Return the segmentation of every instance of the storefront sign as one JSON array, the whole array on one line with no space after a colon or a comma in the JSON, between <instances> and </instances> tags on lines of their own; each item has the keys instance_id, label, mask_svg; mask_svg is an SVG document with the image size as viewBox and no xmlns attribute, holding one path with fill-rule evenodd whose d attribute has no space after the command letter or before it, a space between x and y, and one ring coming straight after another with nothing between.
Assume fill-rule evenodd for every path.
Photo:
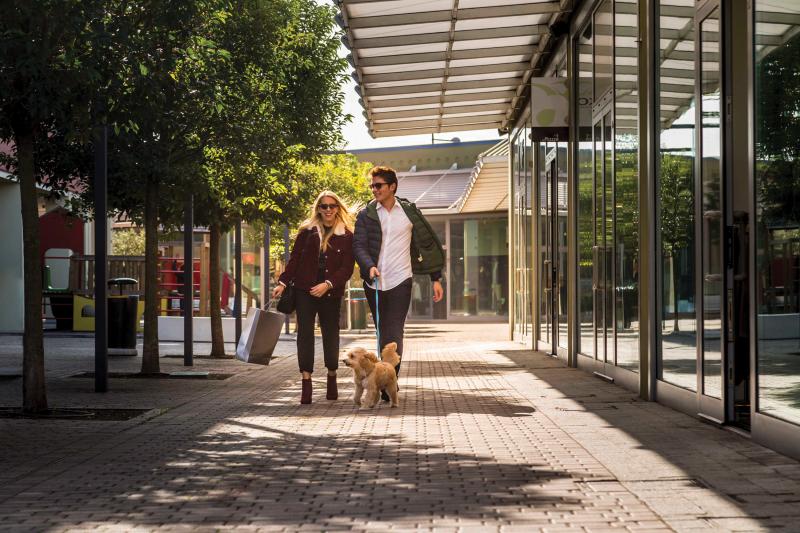
<instances>
[{"instance_id":1,"label":"storefront sign","mask_svg":"<svg viewBox=\"0 0 800 533\"><path fill-rule=\"evenodd\" d=\"M532 111L531 140L536 141L567 141L569 134L569 91L567 78L540 77L531 79L531 93Z\"/></svg>"}]
</instances>

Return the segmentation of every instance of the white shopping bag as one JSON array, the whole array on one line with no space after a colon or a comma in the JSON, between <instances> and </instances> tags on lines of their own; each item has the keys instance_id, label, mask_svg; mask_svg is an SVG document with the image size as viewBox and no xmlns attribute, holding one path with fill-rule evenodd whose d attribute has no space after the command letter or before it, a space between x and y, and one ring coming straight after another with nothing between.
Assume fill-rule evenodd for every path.
<instances>
[{"instance_id":1,"label":"white shopping bag","mask_svg":"<svg viewBox=\"0 0 800 533\"><path fill-rule=\"evenodd\" d=\"M285 315L277 312L250 307L236 351L237 359L249 363L268 365L275 347L278 341L285 319Z\"/></svg>"}]
</instances>

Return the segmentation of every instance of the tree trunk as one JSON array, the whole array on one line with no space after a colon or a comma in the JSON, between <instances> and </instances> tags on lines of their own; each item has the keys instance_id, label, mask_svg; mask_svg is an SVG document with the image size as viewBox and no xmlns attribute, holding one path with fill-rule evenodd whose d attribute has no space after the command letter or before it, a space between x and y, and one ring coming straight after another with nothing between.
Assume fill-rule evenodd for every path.
<instances>
[{"instance_id":1,"label":"tree trunk","mask_svg":"<svg viewBox=\"0 0 800 533\"><path fill-rule=\"evenodd\" d=\"M158 221L159 189L158 182L147 178L145 196L145 297L143 355L141 371L144 374L160 373L158 329L158 319L160 303L159 292L158 231Z\"/></svg>"},{"instance_id":2,"label":"tree trunk","mask_svg":"<svg viewBox=\"0 0 800 533\"><path fill-rule=\"evenodd\" d=\"M209 252L210 256L209 276L211 327L211 334L212 340L211 357L225 357L224 338L220 305L220 259L219 255L221 235L220 229L217 224L210 225L210 248Z\"/></svg>"},{"instance_id":3,"label":"tree trunk","mask_svg":"<svg viewBox=\"0 0 800 533\"><path fill-rule=\"evenodd\" d=\"M24 323L23 346L23 411L28 412L38 412L47 409L47 401L44 368L43 332L42 315L42 267L40 251L40 232L34 158L34 142L32 126L24 124L15 130L15 137L18 159L18 176L20 184L23 239L24 269Z\"/></svg>"}]
</instances>

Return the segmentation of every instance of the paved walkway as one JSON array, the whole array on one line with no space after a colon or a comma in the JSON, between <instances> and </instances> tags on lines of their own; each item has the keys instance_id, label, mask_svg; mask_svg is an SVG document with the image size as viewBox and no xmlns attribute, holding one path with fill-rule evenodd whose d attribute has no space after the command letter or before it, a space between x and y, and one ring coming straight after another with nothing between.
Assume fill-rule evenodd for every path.
<instances>
[{"instance_id":1,"label":"paved walkway","mask_svg":"<svg viewBox=\"0 0 800 533\"><path fill-rule=\"evenodd\" d=\"M279 530L573 531L798 530L800 522L800 464L740 437L653 403L639 401L631 393L504 340L507 326L489 324L410 325L401 381L401 408L356 409L351 402L353 388L347 368L340 371L340 401L325 402L322 368L316 373L314 405L299 406L296 361L289 355L292 343L281 343L282 356L266 368L198 358L198 367L236 373L228 380L203 382L114 379L107 395L91 394L91 381L68 377L69 361L62 361L60 375L51 376L50 403L60 406L121 406L162 408L161 414L122 422L0 420L0 530ZM20 384L0 381L0 399L9 404ZM0 351L0 367L14 366L14 358ZM114 360L111 368L137 363ZM371 337L353 341L371 347Z\"/></svg>"}]
</instances>

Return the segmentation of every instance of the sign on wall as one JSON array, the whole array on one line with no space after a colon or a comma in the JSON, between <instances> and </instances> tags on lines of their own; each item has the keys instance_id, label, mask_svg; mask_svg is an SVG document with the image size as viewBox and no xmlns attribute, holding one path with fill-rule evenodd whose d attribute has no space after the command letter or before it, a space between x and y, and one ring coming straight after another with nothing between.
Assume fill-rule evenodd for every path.
<instances>
[{"instance_id":1,"label":"sign on wall","mask_svg":"<svg viewBox=\"0 0 800 533\"><path fill-rule=\"evenodd\" d=\"M530 86L531 90L532 121L531 140L536 141L567 141L569 136L569 89L567 78L542 77L531 78Z\"/></svg>"}]
</instances>

